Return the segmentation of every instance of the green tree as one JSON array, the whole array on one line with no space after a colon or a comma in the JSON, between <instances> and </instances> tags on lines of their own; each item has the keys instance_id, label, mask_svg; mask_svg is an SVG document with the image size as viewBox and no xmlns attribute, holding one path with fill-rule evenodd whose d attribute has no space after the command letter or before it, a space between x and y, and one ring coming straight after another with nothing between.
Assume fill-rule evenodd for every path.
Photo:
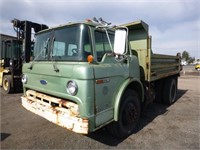
<instances>
[{"instance_id":1,"label":"green tree","mask_svg":"<svg viewBox=\"0 0 200 150\"><path fill-rule=\"evenodd\" d=\"M182 54L182 59L186 61L188 61L190 58L189 52L185 51L183 51Z\"/></svg>"},{"instance_id":2,"label":"green tree","mask_svg":"<svg viewBox=\"0 0 200 150\"><path fill-rule=\"evenodd\" d=\"M195 57L189 57L188 62L190 64L194 62L195 61Z\"/></svg>"}]
</instances>

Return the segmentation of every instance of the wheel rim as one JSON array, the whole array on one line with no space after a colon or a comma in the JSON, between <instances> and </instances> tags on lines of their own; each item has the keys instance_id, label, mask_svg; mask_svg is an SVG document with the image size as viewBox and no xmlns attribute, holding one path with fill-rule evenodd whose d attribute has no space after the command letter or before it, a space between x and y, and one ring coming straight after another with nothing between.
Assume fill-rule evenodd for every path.
<instances>
[{"instance_id":1,"label":"wheel rim","mask_svg":"<svg viewBox=\"0 0 200 150\"><path fill-rule=\"evenodd\" d=\"M3 87L6 92L8 90L9 82L6 80L4 80Z\"/></svg>"},{"instance_id":2,"label":"wheel rim","mask_svg":"<svg viewBox=\"0 0 200 150\"><path fill-rule=\"evenodd\" d=\"M132 128L135 121L137 117L137 113L135 105L132 103L128 103L125 108L123 112L123 116L122 120L123 126L127 127L128 128Z\"/></svg>"},{"instance_id":3,"label":"wheel rim","mask_svg":"<svg viewBox=\"0 0 200 150\"><path fill-rule=\"evenodd\" d=\"M173 103L175 101L176 95L176 85L174 84L172 85L171 94L171 102Z\"/></svg>"}]
</instances>

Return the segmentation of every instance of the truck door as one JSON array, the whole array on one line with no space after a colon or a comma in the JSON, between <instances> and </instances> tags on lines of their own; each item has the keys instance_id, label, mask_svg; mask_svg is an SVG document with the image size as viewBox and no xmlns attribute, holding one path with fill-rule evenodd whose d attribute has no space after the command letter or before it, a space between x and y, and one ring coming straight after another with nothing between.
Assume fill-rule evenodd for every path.
<instances>
[{"instance_id":1,"label":"truck door","mask_svg":"<svg viewBox=\"0 0 200 150\"><path fill-rule=\"evenodd\" d=\"M103 58L106 53L111 53L112 51L110 46L108 40L106 33L98 30L94 32L95 42L95 47L98 64L99 65L94 65L95 85L95 92L96 116L95 120L96 126L97 127L110 120L113 119L114 114L113 101L115 95L117 91L116 91L118 86L119 87L122 82L124 78L124 75L128 74L127 68L125 64L119 63L115 61L114 57L110 57ZM114 35L112 34L109 36L110 38L112 44L114 41Z\"/></svg>"}]
</instances>

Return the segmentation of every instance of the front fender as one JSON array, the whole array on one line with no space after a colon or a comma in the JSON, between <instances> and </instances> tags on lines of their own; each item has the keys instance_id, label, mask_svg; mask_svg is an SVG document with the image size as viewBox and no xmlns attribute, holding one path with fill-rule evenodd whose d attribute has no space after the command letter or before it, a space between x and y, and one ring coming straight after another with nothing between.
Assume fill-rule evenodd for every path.
<instances>
[{"instance_id":1,"label":"front fender","mask_svg":"<svg viewBox=\"0 0 200 150\"><path fill-rule=\"evenodd\" d=\"M118 121L118 116L120 107L121 99L121 98L123 94L126 91L127 87L128 89L130 84L131 87L136 86L138 86L133 88L133 89L137 89L136 88L139 90L135 92L139 92L138 91L141 93L137 93L140 95L140 99L142 103L144 100L144 90L141 82L140 81L140 80L132 78L133 79L129 78L127 79L126 79L120 87L117 94L116 95L114 105L114 120L117 121Z\"/></svg>"}]
</instances>

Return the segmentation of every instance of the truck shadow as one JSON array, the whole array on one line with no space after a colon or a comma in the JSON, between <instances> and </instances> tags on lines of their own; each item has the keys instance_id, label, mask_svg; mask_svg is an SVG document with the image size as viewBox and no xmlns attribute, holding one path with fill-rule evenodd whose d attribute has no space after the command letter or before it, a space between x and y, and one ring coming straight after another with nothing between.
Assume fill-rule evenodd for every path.
<instances>
[{"instance_id":1,"label":"truck shadow","mask_svg":"<svg viewBox=\"0 0 200 150\"><path fill-rule=\"evenodd\" d=\"M171 106L155 103L151 103L142 114L141 118L140 118L136 131L132 134L136 134L155 119L157 116L162 115L168 112L168 110L167 108ZM110 146L116 146L126 139L121 139L114 137L111 135L109 133L106 128L102 128L93 133L91 133L88 135L87 136L97 141L107 145ZM175 103L180 100L180 98L188 91L186 90L178 90L177 94L177 98Z\"/></svg>"},{"instance_id":2,"label":"truck shadow","mask_svg":"<svg viewBox=\"0 0 200 150\"><path fill-rule=\"evenodd\" d=\"M15 87L12 93L10 94L14 94L21 93L23 92L23 90L22 86L15 86Z\"/></svg>"},{"instance_id":3,"label":"truck shadow","mask_svg":"<svg viewBox=\"0 0 200 150\"><path fill-rule=\"evenodd\" d=\"M1 142L11 135L12 134L6 133L1 133Z\"/></svg>"}]
</instances>

